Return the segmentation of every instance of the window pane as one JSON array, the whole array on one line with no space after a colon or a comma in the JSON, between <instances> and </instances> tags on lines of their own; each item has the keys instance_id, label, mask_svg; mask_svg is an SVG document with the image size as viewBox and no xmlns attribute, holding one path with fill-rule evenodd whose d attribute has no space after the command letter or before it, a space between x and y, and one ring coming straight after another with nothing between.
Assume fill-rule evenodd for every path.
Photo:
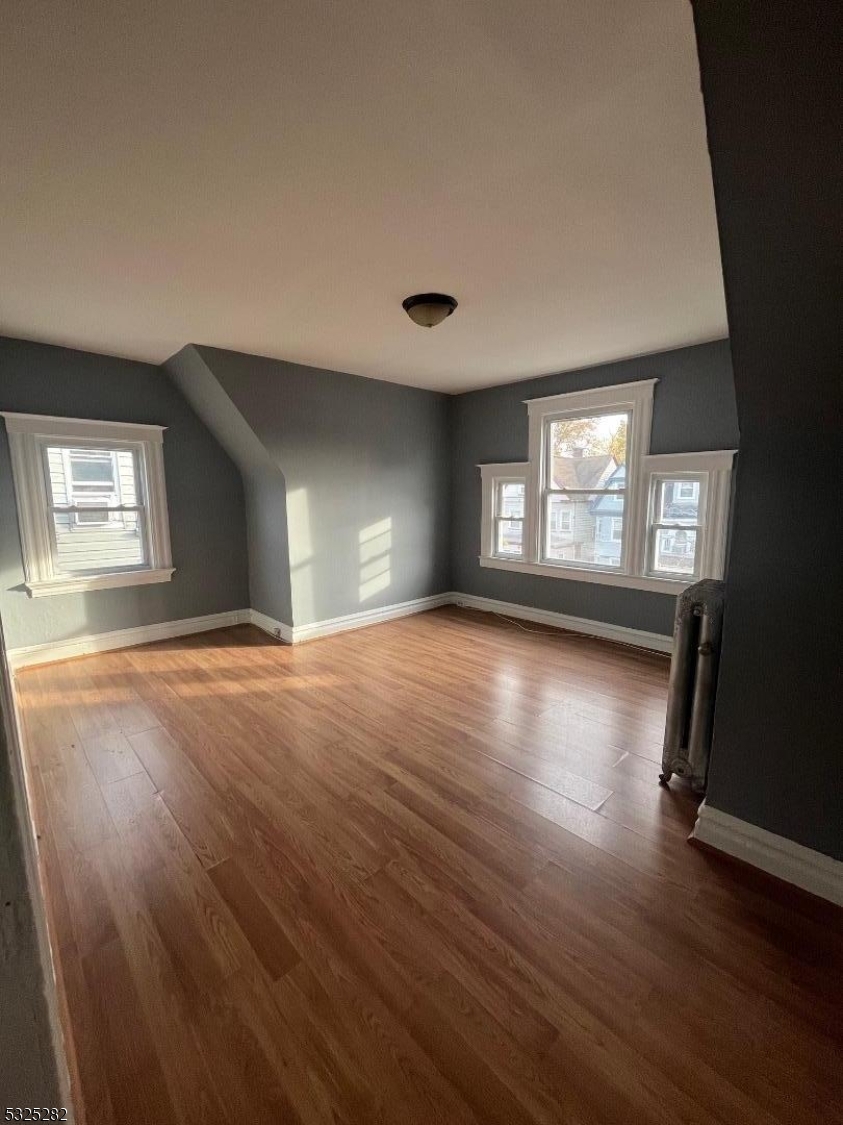
<instances>
[{"instance_id":1,"label":"window pane","mask_svg":"<svg viewBox=\"0 0 843 1125\"><path fill-rule=\"evenodd\" d=\"M114 456L110 451L102 450L80 450L69 450L71 477L74 484L83 484L87 483L106 484L113 490L114 485L115 469Z\"/></svg>"},{"instance_id":2,"label":"window pane","mask_svg":"<svg viewBox=\"0 0 843 1125\"><path fill-rule=\"evenodd\" d=\"M693 524L699 523L700 481L664 479L659 484L659 502L657 508L657 522L675 522Z\"/></svg>"},{"instance_id":3,"label":"window pane","mask_svg":"<svg viewBox=\"0 0 843 1125\"><path fill-rule=\"evenodd\" d=\"M143 513L114 511L120 507L138 504L137 487L136 455L134 451L62 446L54 445L46 449L52 508L82 508L78 511L53 511L52 515L56 544L53 566L55 573L83 573L114 570L148 565L143 533Z\"/></svg>"},{"instance_id":4,"label":"window pane","mask_svg":"<svg viewBox=\"0 0 843 1125\"><path fill-rule=\"evenodd\" d=\"M109 571L148 564L142 533L142 518L138 512L115 512L111 509L91 509L80 513L58 511L53 513L56 542L54 569L60 573L77 573L104 570Z\"/></svg>"},{"instance_id":5,"label":"window pane","mask_svg":"<svg viewBox=\"0 0 843 1125\"><path fill-rule=\"evenodd\" d=\"M658 571L680 575L694 575L695 565L697 534L696 530L672 529L658 529L655 536L654 569Z\"/></svg>"},{"instance_id":6,"label":"window pane","mask_svg":"<svg viewBox=\"0 0 843 1125\"><path fill-rule=\"evenodd\" d=\"M52 446L48 446L46 451L53 506L73 506L77 505L105 507L124 505L131 506L137 504L136 471L136 454L131 450L117 450Z\"/></svg>"},{"instance_id":7,"label":"window pane","mask_svg":"<svg viewBox=\"0 0 843 1125\"><path fill-rule=\"evenodd\" d=\"M507 482L499 485L499 506L498 515L504 517L512 517L520 519L524 518L525 492L525 484L521 482Z\"/></svg>"},{"instance_id":8,"label":"window pane","mask_svg":"<svg viewBox=\"0 0 843 1125\"><path fill-rule=\"evenodd\" d=\"M551 495L547 499L547 515L545 531L545 559L611 568L620 567L624 524L624 495L600 494L581 494L570 496Z\"/></svg>"},{"instance_id":9,"label":"window pane","mask_svg":"<svg viewBox=\"0 0 843 1125\"><path fill-rule=\"evenodd\" d=\"M549 448L548 486L557 489L577 489L624 488L627 437L630 417L626 412L606 415L590 415L551 422L549 426L548 444Z\"/></svg>"},{"instance_id":10,"label":"window pane","mask_svg":"<svg viewBox=\"0 0 843 1125\"><path fill-rule=\"evenodd\" d=\"M502 555L521 556L523 547L523 522L519 520L511 520L499 519L497 523L497 532L496 553Z\"/></svg>"}]
</instances>

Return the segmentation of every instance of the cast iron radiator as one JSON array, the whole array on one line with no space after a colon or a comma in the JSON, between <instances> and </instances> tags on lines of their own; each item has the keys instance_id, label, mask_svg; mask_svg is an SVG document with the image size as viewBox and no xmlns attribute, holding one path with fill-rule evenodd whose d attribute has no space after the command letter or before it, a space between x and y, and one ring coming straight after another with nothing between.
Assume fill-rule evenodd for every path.
<instances>
[{"instance_id":1,"label":"cast iron radiator","mask_svg":"<svg viewBox=\"0 0 843 1125\"><path fill-rule=\"evenodd\" d=\"M718 663L722 630L724 582L704 579L685 590L678 600L676 613L662 764L661 783L666 785L673 774L687 779L697 793L705 791L711 742Z\"/></svg>"}]
</instances>

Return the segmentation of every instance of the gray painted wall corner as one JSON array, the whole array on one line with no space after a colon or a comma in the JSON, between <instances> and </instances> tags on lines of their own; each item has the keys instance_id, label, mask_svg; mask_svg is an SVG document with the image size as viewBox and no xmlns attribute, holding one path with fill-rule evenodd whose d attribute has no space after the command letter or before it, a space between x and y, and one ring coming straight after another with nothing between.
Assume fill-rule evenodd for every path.
<instances>
[{"instance_id":1,"label":"gray painted wall corner","mask_svg":"<svg viewBox=\"0 0 843 1125\"><path fill-rule=\"evenodd\" d=\"M285 479L293 623L300 625L440 593L450 588L448 398L444 395L352 375L201 346L196 349L221 388Z\"/></svg>"},{"instance_id":2,"label":"gray painted wall corner","mask_svg":"<svg viewBox=\"0 0 843 1125\"><path fill-rule=\"evenodd\" d=\"M168 360L164 367L173 382L226 451L240 471L243 486L247 547L249 606L269 617L292 626L293 620L287 511L286 481L280 467L271 457L212 371L200 349L191 343Z\"/></svg>"},{"instance_id":3,"label":"gray painted wall corner","mask_svg":"<svg viewBox=\"0 0 843 1125\"><path fill-rule=\"evenodd\" d=\"M463 592L667 635L672 632L675 598L670 595L483 568L479 566L481 494L479 463L525 461L528 455L528 429L526 399L658 377L654 400L651 453L666 453L736 448L739 440L729 341L722 340L453 396L450 421L452 472L451 551L453 589Z\"/></svg>"},{"instance_id":4,"label":"gray painted wall corner","mask_svg":"<svg viewBox=\"0 0 843 1125\"><path fill-rule=\"evenodd\" d=\"M24 575L6 429L0 424L0 608L10 648L244 608L249 600L243 486L236 467L160 367L16 339L0 338L0 409L41 414L166 425L164 455L175 575L170 583L29 599L23 585Z\"/></svg>"},{"instance_id":5,"label":"gray painted wall corner","mask_svg":"<svg viewBox=\"0 0 843 1125\"><path fill-rule=\"evenodd\" d=\"M839 591L841 521L835 486L839 476L843 390L840 369L843 340L839 303L841 220L839 197L829 186L840 182L840 8L832 4L799 5L783 0L729 4L713 0L693 1L734 365L734 380L742 438L735 493L735 507L708 798L711 806L837 859L843 859Z\"/></svg>"}]
</instances>

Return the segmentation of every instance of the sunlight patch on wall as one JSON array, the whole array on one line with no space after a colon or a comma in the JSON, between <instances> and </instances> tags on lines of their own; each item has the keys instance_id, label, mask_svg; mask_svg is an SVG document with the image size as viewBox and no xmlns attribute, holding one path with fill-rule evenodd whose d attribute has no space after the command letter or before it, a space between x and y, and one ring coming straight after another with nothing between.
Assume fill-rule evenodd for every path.
<instances>
[{"instance_id":1,"label":"sunlight patch on wall","mask_svg":"<svg viewBox=\"0 0 843 1125\"><path fill-rule=\"evenodd\" d=\"M299 488L287 492L288 547L289 551L291 596L294 622L310 622L314 619L314 589L312 568L313 548L308 496L306 488Z\"/></svg>"},{"instance_id":2,"label":"sunlight patch on wall","mask_svg":"<svg viewBox=\"0 0 843 1125\"><path fill-rule=\"evenodd\" d=\"M389 587L391 583L391 565L392 525L391 516L362 528L359 534L359 555L360 569L359 600L361 604L376 594Z\"/></svg>"},{"instance_id":3,"label":"sunlight patch on wall","mask_svg":"<svg viewBox=\"0 0 843 1125\"><path fill-rule=\"evenodd\" d=\"M388 553L391 549L392 543L391 531L387 531L375 535L371 538L360 543L360 560L361 564L366 563Z\"/></svg>"},{"instance_id":4,"label":"sunlight patch on wall","mask_svg":"<svg viewBox=\"0 0 843 1125\"><path fill-rule=\"evenodd\" d=\"M311 560L313 556L313 549L309 507L307 491L304 487L287 492L287 511L290 565L298 566Z\"/></svg>"}]
</instances>

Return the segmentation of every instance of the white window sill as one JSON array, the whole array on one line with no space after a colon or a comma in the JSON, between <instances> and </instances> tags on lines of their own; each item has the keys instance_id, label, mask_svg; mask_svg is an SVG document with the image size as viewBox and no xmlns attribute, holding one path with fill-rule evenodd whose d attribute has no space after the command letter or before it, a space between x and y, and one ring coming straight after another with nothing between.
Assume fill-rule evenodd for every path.
<instances>
[{"instance_id":1,"label":"white window sill","mask_svg":"<svg viewBox=\"0 0 843 1125\"><path fill-rule=\"evenodd\" d=\"M174 572L174 568L164 568L117 572L89 575L70 576L26 583L26 588L30 598L84 592L100 589L169 582Z\"/></svg>"},{"instance_id":2,"label":"white window sill","mask_svg":"<svg viewBox=\"0 0 843 1125\"><path fill-rule=\"evenodd\" d=\"M616 572L532 562L488 556L480 556L479 560L481 567L566 579L575 581L609 585L676 596L699 579L694 577L686 579L673 579L624 574Z\"/></svg>"}]
</instances>

